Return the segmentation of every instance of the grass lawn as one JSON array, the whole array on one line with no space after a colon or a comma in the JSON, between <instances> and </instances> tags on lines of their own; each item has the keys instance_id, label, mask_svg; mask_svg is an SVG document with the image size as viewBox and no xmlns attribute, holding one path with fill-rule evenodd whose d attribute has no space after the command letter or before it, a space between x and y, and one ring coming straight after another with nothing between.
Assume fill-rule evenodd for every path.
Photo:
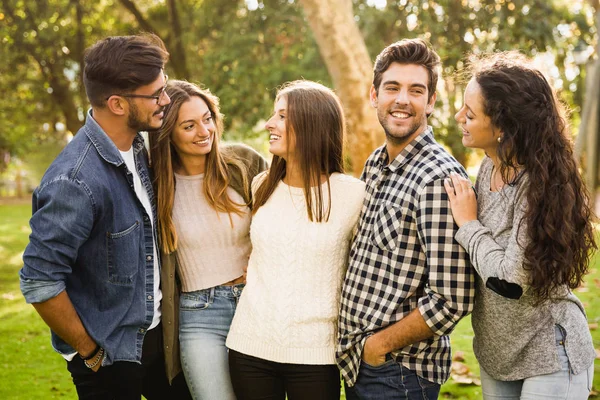
<instances>
[{"instance_id":1,"label":"grass lawn","mask_svg":"<svg viewBox=\"0 0 600 400\"><path fill-rule=\"evenodd\" d=\"M23 205L0 205L0 286L0 355L0 399L77 399L76 393L65 366L65 361L53 351L50 342L48 329L31 306L26 304L19 290L18 273L22 263L21 257L28 240L29 228L30 204ZM600 257L596 257L585 286L575 292L585 304L596 348L600 348L600 331L597 326L600 321ZM472 331L469 318L465 318L458 326L451 337L454 355L460 351L464 354L463 369L465 365L476 380L479 375L479 369L471 349ZM479 386L472 384L458 383L451 378L441 389L440 399L481 399L481 391ZM594 384L595 391L600 389L600 373L596 373ZM469 377L463 370L459 380ZM600 368L600 360L596 360L596 368Z\"/></svg>"}]
</instances>

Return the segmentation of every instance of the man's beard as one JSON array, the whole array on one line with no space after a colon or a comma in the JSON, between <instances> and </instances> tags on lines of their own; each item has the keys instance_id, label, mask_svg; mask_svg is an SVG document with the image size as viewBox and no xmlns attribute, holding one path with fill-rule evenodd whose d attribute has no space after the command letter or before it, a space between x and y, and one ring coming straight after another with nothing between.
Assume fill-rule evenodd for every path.
<instances>
[{"instance_id":1,"label":"man's beard","mask_svg":"<svg viewBox=\"0 0 600 400\"><path fill-rule=\"evenodd\" d=\"M160 128L160 126L156 127L152 126L152 116L159 113L164 110L164 106L160 108L149 117L145 121L140 118L140 113L138 107L134 103L130 103L130 111L127 123L129 128L137 132L146 131L154 131Z\"/></svg>"},{"instance_id":2,"label":"man's beard","mask_svg":"<svg viewBox=\"0 0 600 400\"><path fill-rule=\"evenodd\" d=\"M385 132L387 141L395 145L401 145L412 139L413 134L423 127L423 125L427 123L426 121L421 121L415 120L409 127L405 128L400 128L403 130L400 132L392 133L394 130L398 131L398 127L389 127L387 117L391 111L388 110L387 109L383 115L379 111L377 114L380 123ZM407 112L413 114L407 110L400 110L403 112Z\"/></svg>"}]
</instances>

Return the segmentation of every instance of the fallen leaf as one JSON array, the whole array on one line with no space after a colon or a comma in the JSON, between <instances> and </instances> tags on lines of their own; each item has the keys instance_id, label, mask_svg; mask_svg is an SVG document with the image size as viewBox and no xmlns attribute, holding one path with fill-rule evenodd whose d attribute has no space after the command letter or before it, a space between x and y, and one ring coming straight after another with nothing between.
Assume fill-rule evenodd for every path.
<instances>
[{"instance_id":1,"label":"fallen leaf","mask_svg":"<svg viewBox=\"0 0 600 400\"><path fill-rule=\"evenodd\" d=\"M451 366L451 370L454 374L459 375L466 375L470 372L469 367L465 364L457 361L453 361Z\"/></svg>"},{"instance_id":2,"label":"fallen leaf","mask_svg":"<svg viewBox=\"0 0 600 400\"><path fill-rule=\"evenodd\" d=\"M574 290L581 293L589 292L589 288L587 287L582 286Z\"/></svg>"},{"instance_id":3,"label":"fallen leaf","mask_svg":"<svg viewBox=\"0 0 600 400\"><path fill-rule=\"evenodd\" d=\"M462 351L456 351L455 353L454 351L453 361L455 361L464 362L465 360L464 356L464 352Z\"/></svg>"},{"instance_id":4,"label":"fallen leaf","mask_svg":"<svg viewBox=\"0 0 600 400\"><path fill-rule=\"evenodd\" d=\"M590 330L594 330L598 329L598 325L600 324L596 323L588 323L588 326Z\"/></svg>"},{"instance_id":5,"label":"fallen leaf","mask_svg":"<svg viewBox=\"0 0 600 400\"><path fill-rule=\"evenodd\" d=\"M600 359L600 349L595 349L596 353L596 358L599 359Z\"/></svg>"}]
</instances>

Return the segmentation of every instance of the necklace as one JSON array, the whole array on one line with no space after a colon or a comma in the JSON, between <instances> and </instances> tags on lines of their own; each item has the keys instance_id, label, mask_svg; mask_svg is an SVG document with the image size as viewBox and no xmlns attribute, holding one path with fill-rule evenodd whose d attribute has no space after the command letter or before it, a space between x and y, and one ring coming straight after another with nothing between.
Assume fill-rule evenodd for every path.
<instances>
[{"instance_id":1,"label":"necklace","mask_svg":"<svg viewBox=\"0 0 600 400\"><path fill-rule=\"evenodd\" d=\"M501 190L505 184L499 170L497 170L495 166L493 166L492 171L490 183L490 189L495 192L497 192Z\"/></svg>"}]
</instances>

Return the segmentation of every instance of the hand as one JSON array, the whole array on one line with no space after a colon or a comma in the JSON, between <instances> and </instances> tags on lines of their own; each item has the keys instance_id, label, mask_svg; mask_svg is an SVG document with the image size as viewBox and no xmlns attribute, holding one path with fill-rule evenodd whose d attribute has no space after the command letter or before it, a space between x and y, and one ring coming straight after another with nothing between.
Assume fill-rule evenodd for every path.
<instances>
[{"instance_id":1,"label":"hand","mask_svg":"<svg viewBox=\"0 0 600 400\"><path fill-rule=\"evenodd\" d=\"M103 358L105 357L105 350L102 348L98 348L98 350L92 354L89 355L89 360L87 360L88 363L93 363L97 361L95 360L98 360L99 353L103 354L100 357L99 361L95 364L93 368L89 368L94 372L97 372L100 368L102 365ZM85 362L84 360L84 365L86 362L86 360ZM86 366L87 368L87 363Z\"/></svg>"},{"instance_id":2,"label":"hand","mask_svg":"<svg viewBox=\"0 0 600 400\"><path fill-rule=\"evenodd\" d=\"M95 367L91 369L93 372L97 372L101 367L102 365L102 361L100 361Z\"/></svg>"},{"instance_id":3,"label":"hand","mask_svg":"<svg viewBox=\"0 0 600 400\"><path fill-rule=\"evenodd\" d=\"M470 180L456 174L452 173L449 178L444 179L444 186L449 198L450 205L453 217L457 225L460 227L466 223L473 220L477 220L477 201L474 189L470 181Z\"/></svg>"},{"instance_id":4,"label":"hand","mask_svg":"<svg viewBox=\"0 0 600 400\"><path fill-rule=\"evenodd\" d=\"M365 342L362 354L362 360L367 364L371 366L376 367L385 363L385 359L386 353L381 354L377 349L378 347L378 343L376 334L368 337Z\"/></svg>"}]
</instances>

